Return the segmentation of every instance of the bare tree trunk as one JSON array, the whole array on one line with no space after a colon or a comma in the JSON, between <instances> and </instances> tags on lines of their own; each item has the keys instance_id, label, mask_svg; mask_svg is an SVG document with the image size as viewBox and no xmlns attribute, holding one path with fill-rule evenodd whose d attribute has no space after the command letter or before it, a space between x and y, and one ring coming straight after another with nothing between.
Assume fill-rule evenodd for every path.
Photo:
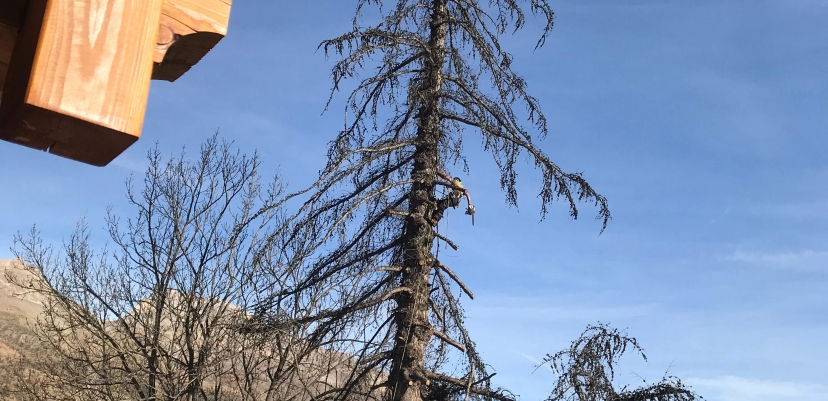
<instances>
[{"instance_id":1,"label":"bare tree trunk","mask_svg":"<svg viewBox=\"0 0 828 401\"><path fill-rule=\"evenodd\" d=\"M409 217L404 225L402 287L410 290L397 296L396 329L393 365L390 377L394 401L422 401L422 386L426 384L425 349L432 335L433 331L428 320L429 278L434 261L431 251L434 239L434 231L429 223L430 217L436 206L434 202L435 186L434 182L438 168L439 144L441 139L440 106L441 90L443 83L443 68L445 56L446 28L444 22L446 15L446 0L433 0L430 25L429 54L425 60L421 77L422 85L418 91L423 100L418 113L417 143L411 177L413 182L409 196Z\"/></svg>"}]
</instances>

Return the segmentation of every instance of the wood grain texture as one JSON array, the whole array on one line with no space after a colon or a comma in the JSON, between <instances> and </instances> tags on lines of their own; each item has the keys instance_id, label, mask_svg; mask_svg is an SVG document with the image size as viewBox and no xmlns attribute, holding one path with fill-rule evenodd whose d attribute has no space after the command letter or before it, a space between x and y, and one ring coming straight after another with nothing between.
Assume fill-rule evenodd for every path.
<instances>
[{"instance_id":1,"label":"wood grain texture","mask_svg":"<svg viewBox=\"0 0 828 401\"><path fill-rule=\"evenodd\" d=\"M154 66L152 78L161 80L174 81L196 64L227 34L232 3L231 0L164 0L158 32L156 48L153 58Z\"/></svg>"},{"instance_id":2,"label":"wood grain texture","mask_svg":"<svg viewBox=\"0 0 828 401\"><path fill-rule=\"evenodd\" d=\"M151 60L160 14L161 0L50 0L45 16L36 58L33 66L31 83L26 99L29 104L56 111L133 135L139 135L142 127L152 68Z\"/></svg>"},{"instance_id":3,"label":"wood grain texture","mask_svg":"<svg viewBox=\"0 0 828 401\"><path fill-rule=\"evenodd\" d=\"M5 24L0 23L0 99L2 99L2 93L11 58L12 52L17 35L17 29Z\"/></svg>"},{"instance_id":4,"label":"wood grain texture","mask_svg":"<svg viewBox=\"0 0 828 401\"><path fill-rule=\"evenodd\" d=\"M9 69L3 101L0 105L0 138L48 151L55 154L97 165L105 165L140 137L153 67L152 57L154 53L163 0L31 0L24 25L20 32ZM14 96L7 88L14 85Z\"/></svg>"}]
</instances>

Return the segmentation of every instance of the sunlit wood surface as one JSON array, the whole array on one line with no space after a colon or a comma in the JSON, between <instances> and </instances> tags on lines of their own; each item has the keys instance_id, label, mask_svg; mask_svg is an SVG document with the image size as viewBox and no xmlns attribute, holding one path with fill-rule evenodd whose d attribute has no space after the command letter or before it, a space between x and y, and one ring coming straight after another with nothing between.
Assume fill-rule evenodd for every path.
<instances>
[{"instance_id":1,"label":"sunlit wood surface","mask_svg":"<svg viewBox=\"0 0 828 401\"><path fill-rule=\"evenodd\" d=\"M12 59L0 109L0 135L7 140L62 156L96 165L105 165L139 138L143 122L153 65L152 56L154 52L162 0L30 0L26 20L19 34L18 46Z\"/></svg>"},{"instance_id":2,"label":"sunlit wood surface","mask_svg":"<svg viewBox=\"0 0 828 401\"><path fill-rule=\"evenodd\" d=\"M155 66L153 73L153 79L175 81L203 58L227 33L232 0L164 0L156 49L153 59Z\"/></svg>"},{"instance_id":3,"label":"sunlit wood surface","mask_svg":"<svg viewBox=\"0 0 828 401\"><path fill-rule=\"evenodd\" d=\"M176 80L193 66L226 35L232 0L0 0L0 138L9 141L95 165L105 165L138 139L141 133L151 79Z\"/></svg>"}]
</instances>

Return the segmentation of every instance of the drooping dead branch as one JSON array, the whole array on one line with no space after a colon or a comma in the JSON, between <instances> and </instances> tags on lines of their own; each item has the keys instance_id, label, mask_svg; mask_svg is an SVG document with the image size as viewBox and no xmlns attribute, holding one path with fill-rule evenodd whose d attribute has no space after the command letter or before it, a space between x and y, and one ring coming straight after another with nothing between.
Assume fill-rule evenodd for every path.
<instances>
[{"instance_id":1,"label":"drooping dead branch","mask_svg":"<svg viewBox=\"0 0 828 401\"><path fill-rule=\"evenodd\" d=\"M558 377L554 388L547 401L686 401L691 401L703 398L689 389L677 377L665 376L660 382L631 390L626 386L617 390L613 385L615 368L621 356L629 349L638 354L646 361L646 356L636 340L619 331L604 324L590 325L568 348L546 356L538 367L548 364Z\"/></svg>"}]
</instances>

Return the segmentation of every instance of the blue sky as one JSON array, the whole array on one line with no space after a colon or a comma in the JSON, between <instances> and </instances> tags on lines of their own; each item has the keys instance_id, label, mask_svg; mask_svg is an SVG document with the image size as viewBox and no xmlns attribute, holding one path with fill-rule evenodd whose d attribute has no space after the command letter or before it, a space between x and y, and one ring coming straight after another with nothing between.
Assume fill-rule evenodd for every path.
<instances>
[{"instance_id":1,"label":"blue sky","mask_svg":"<svg viewBox=\"0 0 828 401\"><path fill-rule=\"evenodd\" d=\"M602 321L627 330L642 343L650 360L645 364L633 358L625 360L618 379L625 384L657 379L667 370L685 380L709 400L828 400L828 248L828 134L828 73L828 0L724 1L575 0L551 2L558 19L546 47L532 53L539 26L531 23L524 32L503 39L515 58L514 68L525 77L551 122L550 136L540 144L555 161L569 171L580 171L609 201L614 218L602 236L592 208L584 204L580 221L569 220L562 203L540 224L536 195L540 179L527 163L519 179L519 210L505 206L495 169L473 140L467 139L472 171L464 180L479 210L473 228L459 211L449 216L446 229L461 249L445 258L476 292L476 300L465 302L470 330L487 361L499 372L494 380L528 400L541 400L553 386L549 369L531 370L544 354L566 347L588 324ZM204 60L175 83L153 82L142 139L106 168L91 167L7 143L0 143L0 244L11 245L13 233L37 225L47 240L58 244L84 215L93 229L102 227L107 204L124 213L124 178L143 172L145 153L156 143L166 153L177 153L184 145L193 151L217 129L246 152L260 151L270 172L279 167L296 187L308 182L323 164L324 146L340 127L343 96L335 97L332 111L320 116L328 94L330 61L314 51L318 42L348 30L354 1L276 2L236 1L229 34ZM1 246L0 258L11 258L9 247Z\"/></svg>"}]
</instances>

